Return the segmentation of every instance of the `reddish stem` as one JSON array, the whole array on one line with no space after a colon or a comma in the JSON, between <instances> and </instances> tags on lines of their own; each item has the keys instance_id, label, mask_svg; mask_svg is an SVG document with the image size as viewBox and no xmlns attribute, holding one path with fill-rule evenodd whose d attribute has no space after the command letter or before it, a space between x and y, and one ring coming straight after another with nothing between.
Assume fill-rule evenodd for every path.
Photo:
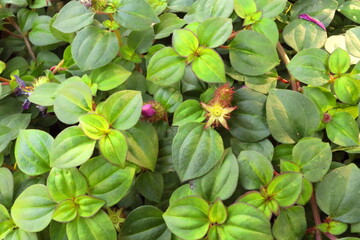
<instances>
[{"instance_id":1,"label":"reddish stem","mask_svg":"<svg viewBox=\"0 0 360 240\"><path fill-rule=\"evenodd\" d=\"M310 202L311 202L311 206L313 214L314 221L316 226L320 225L321 223L320 215L319 210L317 205L315 196L315 192L313 191ZM315 239L317 240L321 240L321 233L318 229L316 230L315 231Z\"/></svg>"},{"instance_id":2,"label":"reddish stem","mask_svg":"<svg viewBox=\"0 0 360 240\"><path fill-rule=\"evenodd\" d=\"M10 83L10 80L6 79L7 78L0 77L0 80L1 82Z\"/></svg>"},{"instance_id":3,"label":"reddish stem","mask_svg":"<svg viewBox=\"0 0 360 240\"><path fill-rule=\"evenodd\" d=\"M236 37L237 34L243 30L238 30L240 31L233 31L230 35L228 39L229 40L230 40Z\"/></svg>"},{"instance_id":4,"label":"reddish stem","mask_svg":"<svg viewBox=\"0 0 360 240\"><path fill-rule=\"evenodd\" d=\"M226 46L222 45L218 47L224 49L229 49L229 46Z\"/></svg>"},{"instance_id":5,"label":"reddish stem","mask_svg":"<svg viewBox=\"0 0 360 240\"><path fill-rule=\"evenodd\" d=\"M328 239L332 240L336 240L339 239L335 236L327 232L328 233L324 233L324 234Z\"/></svg>"}]
</instances>

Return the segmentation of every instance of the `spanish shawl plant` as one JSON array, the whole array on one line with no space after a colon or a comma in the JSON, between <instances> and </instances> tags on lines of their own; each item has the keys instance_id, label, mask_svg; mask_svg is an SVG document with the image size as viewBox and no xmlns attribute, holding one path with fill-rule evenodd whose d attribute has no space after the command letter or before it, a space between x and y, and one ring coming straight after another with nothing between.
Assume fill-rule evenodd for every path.
<instances>
[{"instance_id":1,"label":"spanish shawl plant","mask_svg":"<svg viewBox=\"0 0 360 240\"><path fill-rule=\"evenodd\" d=\"M89 0L0 0L0 239L11 240L117 240L227 240L360 239L359 103L360 99L360 1L353 0Z\"/></svg>"}]
</instances>

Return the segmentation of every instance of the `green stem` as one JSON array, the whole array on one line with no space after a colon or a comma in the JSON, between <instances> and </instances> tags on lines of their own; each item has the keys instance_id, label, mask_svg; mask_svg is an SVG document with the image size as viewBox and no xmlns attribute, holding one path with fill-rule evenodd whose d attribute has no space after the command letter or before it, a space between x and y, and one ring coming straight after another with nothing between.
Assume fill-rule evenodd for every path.
<instances>
[{"instance_id":1,"label":"green stem","mask_svg":"<svg viewBox=\"0 0 360 240\"><path fill-rule=\"evenodd\" d=\"M122 41L121 36L119 29L115 29L117 30L114 30L116 36L118 40L118 44L121 49L122 45ZM107 15L109 16L109 17L111 21L114 21L113 15L111 13Z\"/></svg>"},{"instance_id":2,"label":"green stem","mask_svg":"<svg viewBox=\"0 0 360 240\"><path fill-rule=\"evenodd\" d=\"M280 43L278 41L276 48L281 59L284 63L286 66L290 61L290 60L284 49ZM297 91L298 91L297 83L295 78L292 76L290 72L289 73L290 79L290 83L292 90Z\"/></svg>"},{"instance_id":3,"label":"green stem","mask_svg":"<svg viewBox=\"0 0 360 240\"><path fill-rule=\"evenodd\" d=\"M52 72L54 74L58 73L57 72L64 63L64 59L62 59L56 66Z\"/></svg>"}]
</instances>

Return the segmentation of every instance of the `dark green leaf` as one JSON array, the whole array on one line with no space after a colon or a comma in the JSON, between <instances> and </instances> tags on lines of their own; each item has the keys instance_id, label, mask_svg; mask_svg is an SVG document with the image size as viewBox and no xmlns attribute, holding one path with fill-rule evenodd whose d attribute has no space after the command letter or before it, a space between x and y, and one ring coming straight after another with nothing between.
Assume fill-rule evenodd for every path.
<instances>
[{"instance_id":1,"label":"dark green leaf","mask_svg":"<svg viewBox=\"0 0 360 240\"><path fill-rule=\"evenodd\" d=\"M164 187L164 181L163 177L160 173L156 172L155 173L148 171L138 177L135 187L135 188L140 194L151 201L159 203L161 199L163 193Z\"/></svg>"},{"instance_id":2,"label":"dark green leaf","mask_svg":"<svg viewBox=\"0 0 360 240\"><path fill-rule=\"evenodd\" d=\"M330 122L326 124L326 132L328 136L329 139L336 144L340 145L341 146L352 146L359 145L359 128L356 122L350 114L346 112L338 112L331 116L331 118L332 118Z\"/></svg>"},{"instance_id":3,"label":"dark green leaf","mask_svg":"<svg viewBox=\"0 0 360 240\"><path fill-rule=\"evenodd\" d=\"M351 20L359 24L360 24L360 2L356 1L346 1L340 6L339 6L338 10L345 16Z\"/></svg>"},{"instance_id":4,"label":"dark green leaf","mask_svg":"<svg viewBox=\"0 0 360 240\"><path fill-rule=\"evenodd\" d=\"M197 30L197 34L201 45L206 47L213 48L217 47L225 43L229 37L232 31L232 24L231 19L227 18L219 17L212 17L205 20L205 21L200 24Z\"/></svg>"},{"instance_id":5,"label":"dark green leaf","mask_svg":"<svg viewBox=\"0 0 360 240\"><path fill-rule=\"evenodd\" d=\"M302 51L295 55L287 66L290 73L298 80L304 83L312 85L322 85L328 83L330 79L329 73L327 68L327 64L329 55L326 51L321 49L309 48Z\"/></svg>"},{"instance_id":6,"label":"dark green leaf","mask_svg":"<svg viewBox=\"0 0 360 240\"><path fill-rule=\"evenodd\" d=\"M71 49L72 56L75 62L82 70L86 70L95 69L104 66L114 59L118 52L119 48L117 39L114 32L104 30L100 28L93 26L88 26L80 31L76 36L73 41Z\"/></svg>"},{"instance_id":7,"label":"dark green leaf","mask_svg":"<svg viewBox=\"0 0 360 240\"><path fill-rule=\"evenodd\" d=\"M360 192L358 190L360 186L360 171L356 165L352 164L344 167L339 167L327 174L321 182L317 185L316 192L316 199L319 206L322 211L329 215L332 219L340 221L346 223L356 223L360 221L360 203L358 200L360 196Z\"/></svg>"},{"instance_id":8,"label":"dark green leaf","mask_svg":"<svg viewBox=\"0 0 360 240\"><path fill-rule=\"evenodd\" d=\"M115 88L123 83L130 77L131 74L132 73L120 65L118 64L113 63L109 63L108 65L102 67L95 70L91 73L91 77L92 83L96 83L98 87L99 90L103 91L107 91L112 89Z\"/></svg>"},{"instance_id":9,"label":"dark green leaf","mask_svg":"<svg viewBox=\"0 0 360 240\"><path fill-rule=\"evenodd\" d=\"M320 119L319 112L315 104L298 92L287 90L281 90L277 89L275 90L271 90L267 99L266 108L267 123L269 124L269 128L272 135L278 142L290 144L294 143L304 137L313 135L317 129L320 123Z\"/></svg>"},{"instance_id":10,"label":"dark green leaf","mask_svg":"<svg viewBox=\"0 0 360 240\"><path fill-rule=\"evenodd\" d=\"M199 0L192 4L191 6L184 18L184 20L188 22L188 23L195 22L202 22L208 18L211 17L215 17L217 16L226 18L230 16L233 11L234 7L234 5L233 1L213 0Z\"/></svg>"},{"instance_id":11,"label":"dark green leaf","mask_svg":"<svg viewBox=\"0 0 360 240\"><path fill-rule=\"evenodd\" d=\"M261 34L255 31L245 30L237 34L233 41L229 44L230 50L230 61L232 66L239 72L247 75L254 76L263 74L267 72L279 64L279 61L275 46L273 46L268 38Z\"/></svg>"},{"instance_id":12,"label":"dark green leaf","mask_svg":"<svg viewBox=\"0 0 360 240\"><path fill-rule=\"evenodd\" d=\"M1 205L0 206L4 205L5 207L10 208L12 204L13 197L14 191L14 181L13 176L10 170L6 168L2 167L0 169L0 178L2 179L0 183L0 203ZM1 222L0 224L1 226Z\"/></svg>"},{"instance_id":13,"label":"dark green leaf","mask_svg":"<svg viewBox=\"0 0 360 240\"><path fill-rule=\"evenodd\" d=\"M204 117L205 112L198 101L191 99L189 99L180 104L176 110L175 111L173 119L173 126L179 126L185 123L190 122L201 122L205 119L205 115Z\"/></svg>"},{"instance_id":14,"label":"dark green leaf","mask_svg":"<svg viewBox=\"0 0 360 240\"><path fill-rule=\"evenodd\" d=\"M275 221L273 227L273 233L276 239L280 240L297 239L301 239L306 231L307 225L305 215L305 211L303 207L299 206L293 206L293 207L281 209L280 214Z\"/></svg>"},{"instance_id":15,"label":"dark green leaf","mask_svg":"<svg viewBox=\"0 0 360 240\"><path fill-rule=\"evenodd\" d=\"M212 128L205 129L203 124L190 122L180 126L178 132L173 140L172 151L172 156L175 169L182 181L184 181L202 176L210 171L221 159L224 149L221 136Z\"/></svg>"}]
</instances>

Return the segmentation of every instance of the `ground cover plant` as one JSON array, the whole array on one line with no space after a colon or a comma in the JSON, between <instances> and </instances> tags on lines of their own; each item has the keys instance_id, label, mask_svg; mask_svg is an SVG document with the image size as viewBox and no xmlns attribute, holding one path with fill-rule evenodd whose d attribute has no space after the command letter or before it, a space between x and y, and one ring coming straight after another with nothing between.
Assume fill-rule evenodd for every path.
<instances>
[{"instance_id":1,"label":"ground cover plant","mask_svg":"<svg viewBox=\"0 0 360 240\"><path fill-rule=\"evenodd\" d=\"M104 240L249 239L253 240L330 239L359 239L360 228L359 111L360 89L360 2L340 0L90 0L71 1L49 0L0 0L0 239L23 240L47 239L58 240Z\"/></svg>"}]
</instances>

